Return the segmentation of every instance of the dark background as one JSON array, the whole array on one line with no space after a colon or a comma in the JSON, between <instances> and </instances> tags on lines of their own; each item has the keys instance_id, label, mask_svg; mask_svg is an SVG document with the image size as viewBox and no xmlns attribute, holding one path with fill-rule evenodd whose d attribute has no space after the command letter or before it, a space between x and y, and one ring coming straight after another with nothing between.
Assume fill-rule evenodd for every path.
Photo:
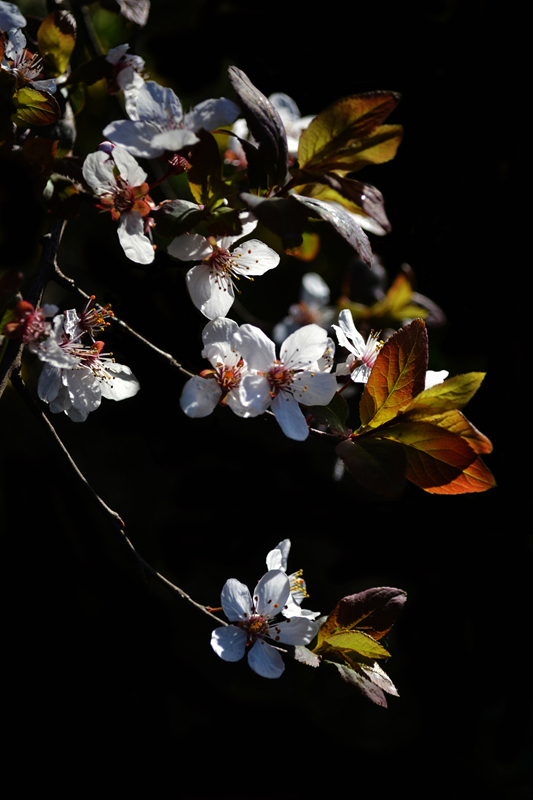
<instances>
[{"instance_id":1,"label":"dark background","mask_svg":"<svg viewBox=\"0 0 533 800\"><path fill-rule=\"evenodd\" d=\"M401 693L386 710L370 705L328 672L289 662L281 680L269 682L255 675L245 663L225 664L210 650L210 619L139 575L105 522L65 472L26 407L11 389L5 394L0 424L4 508L2 604L6 647L4 680L8 727L16 756L28 757L42 775L59 780L77 767L97 778L112 766L112 785L148 772L154 786L189 797L308 794L325 790L348 796L437 795L524 798L531 796L530 620L531 550L528 451L522 403L527 396L525 348L521 343L529 284L522 255L527 227L520 194L526 151L520 131L527 115L520 80L520 20L480 2L341 4L312 11L308 4L272 2L264 6L238 2L177 3L157 1L144 31L100 15L98 22L113 46L127 40L146 59L153 78L172 86L185 104L231 92L225 67L236 63L265 95L282 90L295 99L303 115L316 113L338 97L378 88L400 91L404 99L389 121L404 124L405 138L393 163L366 169L361 176L382 190L394 232L372 242L393 278L404 261L416 271L417 289L443 307L450 324L430 333L430 367L457 373L479 369L489 374L467 410L467 417L493 441L495 452L486 459L500 486L484 495L436 498L409 485L401 501L367 503L349 480L331 481L334 458L321 442L291 443L268 417L243 422L221 408L206 420L188 421L178 407L183 378L117 333L111 341L118 360L131 365L143 390L125 404L106 403L80 427L61 415L52 421L89 482L124 519L128 536L146 560L199 601L216 605L225 579L233 576L253 587L265 570L265 554L285 536L293 540L289 568L303 567L311 596L307 605L327 613L342 596L383 584L407 590L407 606L385 642L393 656L385 667ZM144 335L196 370L206 367L199 358L202 321L189 302L181 273L162 250L151 268L138 269L124 258L109 219L95 219L88 210L67 226L59 263L86 291L95 292ZM316 268L338 287L350 253L326 234L318 261L310 266L289 259L242 295L247 310L271 325L286 313L305 271ZM109 113L103 97L94 91L80 121L79 155L95 149ZM67 308L77 301L53 287L45 299ZM39 368L29 357L24 376L34 393Z\"/></svg>"}]
</instances>

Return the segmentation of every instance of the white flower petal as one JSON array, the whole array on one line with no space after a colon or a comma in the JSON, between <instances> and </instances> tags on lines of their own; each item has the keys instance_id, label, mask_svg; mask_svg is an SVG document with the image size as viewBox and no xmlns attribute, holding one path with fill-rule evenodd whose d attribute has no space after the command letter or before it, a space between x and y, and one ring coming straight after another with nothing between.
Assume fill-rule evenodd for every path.
<instances>
[{"instance_id":1,"label":"white flower petal","mask_svg":"<svg viewBox=\"0 0 533 800\"><path fill-rule=\"evenodd\" d=\"M331 401L337 390L337 383L335 375L328 373L312 372L304 372L294 376L292 388L295 399L299 402L309 406L313 405L324 406Z\"/></svg>"},{"instance_id":2,"label":"white flower petal","mask_svg":"<svg viewBox=\"0 0 533 800\"><path fill-rule=\"evenodd\" d=\"M157 151L160 156L166 151L176 152L184 147L192 145L199 141L198 137L191 131L184 129L174 129L157 132L152 140L152 145Z\"/></svg>"},{"instance_id":3,"label":"white flower petal","mask_svg":"<svg viewBox=\"0 0 533 800\"><path fill-rule=\"evenodd\" d=\"M253 325L245 324L240 327L236 337L239 344L239 351L247 363L249 368L262 372L267 371L272 365L276 358L275 347L273 342L260 329Z\"/></svg>"},{"instance_id":4,"label":"white flower petal","mask_svg":"<svg viewBox=\"0 0 533 800\"><path fill-rule=\"evenodd\" d=\"M200 376L194 376L185 385L180 400L180 405L185 414L192 418L201 418L209 415L215 408L221 396L221 390L216 380L212 379L207 379Z\"/></svg>"},{"instance_id":5,"label":"white flower petal","mask_svg":"<svg viewBox=\"0 0 533 800\"><path fill-rule=\"evenodd\" d=\"M441 383L448 377L449 373L447 370L435 371L427 370L425 378L425 389L428 389L436 385Z\"/></svg>"},{"instance_id":6,"label":"white flower petal","mask_svg":"<svg viewBox=\"0 0 533 800\"><path fill-rule=\"evenodd\" d=\"M273 617L280 613L287 600L290 593L290 583L287 575L279 570L270 570L261 579L258 583L254 591L253 600L256 613Z\"/></svg>"},{"instance_id":7,"label":"white flower petal","mask_svg":"<svg viewBox=\"0 0 533 800\"><path fill-rule=\"evenodd\" d=\"M218 99L209 99L200 103L184 116L184 127L197 132L201 127L210 132L217 128L230 125L235 121L240 113L240 109L235 103L223 97Z\"/></svg>"},{"instance_id":8,"label":"white flower petal","mask_svg":"<svg viewBox=\"0 0 533 800\"><path fill-rule=\"evenodd\" d=\"M211 645L216 654L224 660L231 662L235 662L241 659L245 654L247 639L247 634L241 629L234 626L228 626L215 629L212 633L211 640Z\"/></svg>"},{"instance_id":9,"label":"white flower petal","mask_svg":"<svg viewBox=\"0 0 533 800\"><path fill-rule=\"evenodd\" d=\"M281 347L280 359L287 369L306 369L311 365L319 360L327 349L327 331L316 324L310 324L299 329L289 336L283 343Z\"/></svg>"},{"instance_id":10,"label":"white flower petal","mask_svg":"<svg viewBox=\"0 0 533 800\"><path fill-rule=\"evenodd\" d=\"M232 284L227 281L223 289L220 284L215 281L216 276L212 276L209 264L200 264L189 270L186 276L186 282L193 304L208 318L225 317L234 301L234 290Z\"/></svg>"},{"instance_id":11,"label":"white flower petal","mask_svg":"<svg viewBox=\"0 0 533 800\"><path fill-rule=\"evenodd\" d=\"M122 145L134 156L138 158L155 158L162 154L161 148L154 147L152 141L155 135L159 132L159 128L151 122L135 122L131 120L119 120L111 123L105 127L102 133L103 137L118 145Z\"/></svg>"},{"instance_id":12,"label":"white flower petal","mask_svg":"<svg viewBox=\"0 0 533 800\"><path fill-rule=\"evenodd\" d=\"M86 156L83 166L83 176L88 185L99 195L108 193L116 187L116 182L113 172L113 161L108 154L101 151L97 151Z\"/></svg>"},{"instance_id":13,"label":"white flower petal","mask_svg":"<svg viewBox=\"0 0 533 800\"><path fill-rule=\"evenodd\" d=\"M239 391L240 401L245 408L257 412L253 416L264 413L271 403L270 388L267 380L261 375L256 375L248 373L243 378L239 387Z\"/></svg>"},{"instance_id":14,"label":"white flower petal","mask_svg":"<svg viewBox=\"0 0 533 800\"><path fill-rule=\"evenodd\" d=\"M118 401L132 397L136 395L140 389L140 385L135 376L131 373L131 369L126 366L115 363L107 370L111 375L110 379L100 381L100 389L102 397L113 400Z\"/></svg>"},{"instance_id":15,"label":"white flower petal","mask_svg":"<svg viewBox=\"0 0 533 800\"><path fill-rule=\"evenodd\" d=\"M274 627L271 627L271 635L274 639L274 633L277 634L276 639L285 644L296 645L302 645L309 644L317 634L319 628L318 624L303 615L284 620Z\"/></svg>"},{"instance_id":16,"label":"white flower petal","mask_svg":"<svg viewBox=\"0 0 533 800\"><path fill-rule=\"evenodd\" d=\"M130 187L135 187L139 186L146 181L147 175L145 171L141 168L133 156L128 152L126 148L120 145L116 145L113 150L112 156L115 163L122 178L128 183Z\"/></svg>"},{"instance_id":17,"label":"white flower petal","mask_svg":"<svg viewBox=\"0 0 533 800\"><path fill-rule=\"evenodd\" d=\"M271 404L271 409L275 415L277 421L283 432L287 437L297 441L304 441L309 436L309 429L304 416L296 400L291 396L286 393L279 393Z\"/></svg>"},{"instance_id":18,"label":"white flower petal","mask_svg":"<svg viewBox=\"0 0 533 800\"><path fill-rule=\"evenodd\" d=\"M248 588L243 583L233 578L226 581L221 593L221 603L223 610L230 622L242 621L250 615L252 607L252 602Z\"/></svg>"},{"instance_id":19,"label":"white flower petal","mask_svg":"<svg viewBox=\"0 0 533 800\"><path fill-rule=\"evenodd\" d=\"M279 652L262 640L258 640L253 646L248 654L248 662L253 671L263 677L271 679L279 678L283 672L285 668L283 661Z\"/></svg>"},{"instance_id":20,"label":"white flower petal","mask_svg":"<svg viewBox=\"0 0 533 800\"><path fill-rule=\"evenodd\" d=\"M135 263L144 264L152 263L155 257L153 246L147 236L144 235L144 220L141 214L135 210L121 215L117 231L119 240L126 256Z\"/></svg>"},{"instance_id":21,"label":"white flower petal","mask_svg":"<svg viewBox=\"0 0 533 800\"><path fill-rule=\"evenodd\" d=\"M235 259L235 264L233 270L235 274L246 276L256 276L261 275L279 265L280 259L279 255L264 243L258 240L248 240L241 245L236 247L232 251L232 255Z\"/></svg>"},{"instance_id":22,"label":"white flower petal","mask_svg":"<svg viewBox=\"0 0 533 800\"><path fill-rule=\"evenodd\" d=\"M219 317L209 322L204 328L202 334L202 340L205 346L217 344L223 346L232 348L233 338L238 329L237 323L233 320L223 317ZM206 358L205 351L202 351L202 357Z\"/></svg>"},{"instance_id":23,"label":"white flower petal","mask_svg":"<svg viewBox=\"0 0 533 800\"><path fill-rule=\"evenodd\" d=\"M175 238L174 238L167 248L167 252L174 257L184 261L192 261L201 260L208 257L213 253L212 248L207 239L199 234L191 233L187 233ZM198 207L191 203L191 207Z\"/></svg>"}]
</instances>

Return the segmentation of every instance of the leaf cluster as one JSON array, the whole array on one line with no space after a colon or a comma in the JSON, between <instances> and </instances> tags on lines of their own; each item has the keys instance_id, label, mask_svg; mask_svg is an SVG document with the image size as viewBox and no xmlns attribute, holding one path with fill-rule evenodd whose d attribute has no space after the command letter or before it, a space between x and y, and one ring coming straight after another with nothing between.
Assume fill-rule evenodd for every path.
<instances>
[{"instance_id":1,"label":"leaf cluster","mask_svg":"<svg viewBox=\"0 0 533 800\"><path fill-rule=\"evenodd\" d=\"M422 319L416 319L396 332L385 344L377 359L359 403L361 427L337 445L336 452L355 479L368 491L392 498L401 496L406 479L432 494L456 494L482 492L496 485L494 479L480 455L492 452L491 442L469 422L461 411L480 386L485 373L472 372L448 379L425 390L428 352L426 327Z\"/></svg>"},{"instance_id":2,"label":"leaf cluster","mask_svg":"<svg viewBox=\"0 0 533 800\"><path fill-rule=\"evenodd\" d=\"M334 665L343 680L361 692L374 703L386 707L387 703L385 693L397 696L399 692L377 661L391 656L380 641L390 630L406 599L406 593L402 590L390 587L378 587L342 598L320 627L317 642L312 652L321 658L322 662Z\"/></svg>"}]
</instances>

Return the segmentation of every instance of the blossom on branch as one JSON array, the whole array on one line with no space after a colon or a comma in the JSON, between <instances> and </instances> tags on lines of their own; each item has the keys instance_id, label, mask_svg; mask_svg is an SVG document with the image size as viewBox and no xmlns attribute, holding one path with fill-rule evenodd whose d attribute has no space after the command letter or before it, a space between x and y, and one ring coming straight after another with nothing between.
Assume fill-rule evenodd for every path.
<instances>
[{"instance_id":1,"label":"blossom on branch","mask_svg":"<svg viewBox=\"0 0 533 800\"><path fill-rule=\"evenodd\" d=\"M224 660L233 662L242 659L248 649L248 665L259 675L271 679L280 677L284 670L284 665L278 648L268 643L267 638L273 642L296 646L309 644L318 632L318 624L301 616L286 617L276 623L275 619L287 604L290 594L290 580L281 570L269 570L257 584L252 598L247 587L236 579L229 579L224 586L221 595L221 605L229 621L236 624L215 629L212 634L211 645L216 654Z\"/></svg>"},{"instance_id":2,"label":"blossom on branch","mask_svg":"<svg viewBox=\"0 0 533 800\"><path fill-rule=\"evenodd\" d=\"M314 612L310 610L301 608L301 604L304 599L308 597L306 583L302 576L303 570L301 569L296 572L288 575L290 583L290 594L286 605L282 611L283 616L303 616L313 620L320 616L320 612ZM288 556L292 542L287 538L282 541L272 550L267 554L266 563L269 570L278 569L287 574L288 560Z\"/></svg>"},{"instance_id":3,"label":"blossom on branch","mask_svg":"<svg viewBox=\"0 0 533 800\"><path fill-rule=\"evenodd\" d=\"M88 346L83 345L75 338L70 339L65 330L66 320L65 315L58 315L54 320L53 329L49 337L34 349L38 356L45 364L38 381L38 395L41 400L49 404L52 413L64 412L75 422L84 422L89 413L99 407L103 397L117 401L132 397L139 391L140 385L128 366L116 363L111 354L103 354L104 342L97 341Z\"/></svg>"},{"instance_id":4,"label":"blossom on branch","mask_svg":"<svg viewBox=\"0 0 533 800\"><path fill-rule=\"evenodd\" d=\"M255 239L245 241L229 250L237 241L248 235L255 229L257 222L248 212L243 212L242 233L236 236L227 236L220 238L210 237L206 238L198 234L185 234L174 239L168 247L168 252L173 256L184 261L202 259L201 263L189 270L186 277L187 285L193 304L208 318L225 317L232 305L237 291L235 282L245 277L251 280L276 267L280 261L279 255L264 243Z\"/></svg>"},{"instance_id":5,"label":"blossom on branch","mask_svg":"<svg viewBox=\"0 0 533 800\"><path fill-rule=\"evenodd\" d=\"M202 333L204 348L201 355L211 362L213 369L204 370L201 374L192 378L185 384L180 401L181 408L189 417L200 418L209 415L215 408L217 404L229 406L236 415L243 417L252 417L261 412L243 406L239 391L242 379L247 372L247 365L239 352L236 337L238 326L232 319L218 318L207 324Z\"/></svg>"},{"instance_id":6,"label":"blossom on branch","mask_svg":"<svg viewBox=\"0 0 533 800\"><path fill-rule=\"evenodd\" d=\"M331 366L330 351L333 344L326 331L315 324L307 325L290 335L282 344L279 360L276 356L274 343L257 327L248 324L241 326L237 335L240 352L248 364L249 371L241 383L241 398L244 406L262 413L270 407L285 435L301 442L309 436L309 430L305 417L300 408L299 403L307 405L327 405L332 399L337 389L336 376L321 370L321 362L326 364L326 370Z\"/></svg>"},{"instance_id":7,"label":"blossom on branch","mask_svg":"<svg viewBox=\"0 0 533 800\"><path fill-rule=\"evenodd\" d=\"M350 355L345 363L337 365L335 374L339 376L350 375L352 381L359 383L366 383L384 342L378 340L379 333L371 332L366 343L354 324L351 312L346 309L339 313L339 326L333 325L340 345L349 351Z\"/></svg>"},{"instance_id":8,"label":"blossom on branch","mask_svg":"<svg viewBox=\"0 0 533 800\"><path fill-rule=\"evenodd\" d=\"M117 145L112 148L111 155L108 147L90 154L86 158L83 165L83 178L100 199L98 206L101 210L110 212L114 221L118 223L118 237L126 256L135 263L146 264L154 261L154 249L149 238L145 233L149 225L148 218L155 205L148 194L149 187L146 181L147 175L125 148Z\"/></svg>"},{"instance_id":9,"label":"blossom on branch","mask_svg":"<svg viewBox=\"0 0 533 800\"><path fill-rule=\"evenodd\" d=\"M105 127L103 137L123 146L135 157L154 158L161 156L167 151L173 153L196 143L198 139L195 132L203 128L209 132L232 123L240 113L237 105L226 98L210 99L202 102L185 114L180 101L172 89L160 85L152 81L147 81L129 94L127 109L131 119L114 121Z\"/></svg>"}]
</instances>

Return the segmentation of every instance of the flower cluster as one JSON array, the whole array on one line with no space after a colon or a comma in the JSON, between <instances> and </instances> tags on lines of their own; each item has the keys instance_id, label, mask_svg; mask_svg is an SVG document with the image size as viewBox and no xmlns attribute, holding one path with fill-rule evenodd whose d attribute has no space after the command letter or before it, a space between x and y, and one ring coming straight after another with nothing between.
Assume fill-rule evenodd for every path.
<instances>
[{"instance_id":1,"label":"flower cluster","mask_svg":"<svg viewBox=\"0 0 533 800\"><path fill-rule=\"evenodd\" d=\"M291 541L286 539L267 555L267 566L275 563L280 566L270 569L258 582L252 597L247 587L235 578L229 579L224 586L221 595L221 605L229 621L235 624L215 629L212 634L211 645L216 654L226 661L234 662L242 659L248 649L248 665L260 676L273 679L280 677L285 669L278 644L297 646L309 644L318 633L318 624L312 620L319 614L313 612L305 613L299 608L305 593L305 583L299 582L300 572L290 576L286 576L286 561Z\"/></svg>"},{"instance_id":2,"label":"flower cluster","mask_svg":"<svg viewBox=\"0 0 533 800\"><path fill-rule=\"evenodd\" d=\"M49 404L52 413L64 412L74 422L84 422L89 413L99 407L103 398L119 401L134 396L139 391L140 385L129 367L116 362L111 353L104 353L104 342L94 338L93 331L100 330L108 324L105 319L113 313L108 309L97 310L91 307L92 298L80 315L73 308L56 315L51 323L45 318L58 312L56 306L45 306L32 312L26 307L19 310L19 321L8 325L7 335L22 341L45 363L38 382L38 394L41 400ZM89 341L82 343L83 336Z\"/></svg>"},{"instance_id":3,"label":"flower cluster","mask_svg":"<svg viewBox=\"0 0 533 800\"><path fill-rule=\"evenodd\" d=\"M288 437L300 441L307 439L309 429L299 404L310 405L328 405L337 389L336 377L328 372L332 365L331 354L333 344L325 330L314 324L305 326L291 334L282 344L279 359L276 355L274 343L256 326L246 324L239 328L234 322L223 318L215 320L204 329L203 338L205 347L201 355L210 360L214 369L193 378L187 383L182 394L181 407L191 417L207 416L219 402L227 403L238 416L247 417L261 415L270 407L283 431Z\"/></svg>"}]
</instances>

